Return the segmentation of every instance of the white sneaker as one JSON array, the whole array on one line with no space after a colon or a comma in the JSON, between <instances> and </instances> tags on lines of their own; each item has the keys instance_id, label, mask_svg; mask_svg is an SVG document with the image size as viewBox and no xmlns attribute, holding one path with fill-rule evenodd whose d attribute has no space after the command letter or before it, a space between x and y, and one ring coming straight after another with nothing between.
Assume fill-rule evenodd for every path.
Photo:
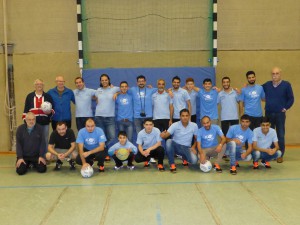
<instances>
[{"instance_id":1,"label":"white sneaker","mask_svg":"<svg viewBox=\"0 0 300 225\"><path fill-rule=\"evenodd\" d=\"M134 165L130 166L127 165L127 168L131 170L134 170L135 168L135 166Z\"/></svg>"},{"instance_id":2,"label":"white sneaker","mask_svg":"<svg viewBox=\"0 0 300 225\"><path fill-rule=\"evenodd\" d=\"M123 165L119 167L115 166L114 165L114 170L117 170L115 171L122 169L123 167Z\"/></svg>"},{"instance_id":3,"label":"white sneaker","mask_svg":"<svg viewBox=\"0 0 300 225\"><path fill-rule=\"evenodd\" d=\"M150 158L150 161L148 161L152 164L156 164L156 160L154 158Z\"/></svg>"}]
</instances>

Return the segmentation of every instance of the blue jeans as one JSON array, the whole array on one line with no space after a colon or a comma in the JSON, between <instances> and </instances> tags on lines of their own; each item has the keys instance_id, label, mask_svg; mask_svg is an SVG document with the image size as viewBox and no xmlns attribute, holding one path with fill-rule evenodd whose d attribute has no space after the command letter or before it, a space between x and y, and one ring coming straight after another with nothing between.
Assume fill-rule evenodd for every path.
<instances>
[{"instance_id":1,"label":"blue jeans","mask_svg":"<svg viewBox=\"0 0 300 225\"><path fill-rule=\"evenodd\" d=\"M192 164L197 164L198 160L198 158L190 149L190 147L182 145L181 145L177 143L171 139L168 139L166 142L166 152L169 162L170 166L172 164L174 164L174 155L177 154L182 156L183 160L185 160Z\"/></svg>"},{"instance_id":2,"label":"blue jeans","mask_svg":"<svg viewBox=\"0 0 300 225\"><path fill-rule=\"evenodd\" d=\"M252 158L251 154L250 154L244 159L241 158L241 154L245 152L245 150L241 149L237 149L236 143L233 141L229 141L231 142L227 143L225 155L229 155L230 159L230 166L234 166L236 165L236 161L250 161Z\"/></svg>"},{"instance_id":3,"label":"blue jeans","mask_svg":"<svg viewBox=\"0 0 300 225\"><path fill-rule=\"evenodd\" d=\"M279 149L275 154L271 155L269 155L269 154L265 152L255 151L252 152L253 161L256 162L258 162L259 159L261 159L267 162L271 161L280 157L281 157L282 153Z\"/></svg>"},{"instance_id":4,"label":"blue jeans","mask_svg":"<svg viewBox=\"0 0 300 225\"><path fill-rule=\"evenodd\" d=\"M124 121L120 120L122 121L117 121L118 129L120 131L125 131L127 135L128 140L131 142L134 140L132 140L133 134L133 122L128 120L129 121Z\"/></svg>"},{"instance_id":5,"label":"blue jeans","mask_svg":"<svg viewBox=\"0 0 300 225\"><path fill-rule=\"evenodd\" d=\"M285 152L285 124L286 116L285 112L273 113L267 113L266 111L266 115L270 120L272 129L276 129L278 140L279 147L282 153L282 158Z\"/></svg>"},{"instance_id":6,"label":"blue jeans","mask_svg":"<svg viewBox=\"0 0 300 225\"><path fill-rule=\"evenodd\" d=\"M115 123L115 117L107 117L95 116L95 120L96 126L101 128L104 132L107 140L106 144L107 148L111 147L111 146L114 141L116 136L115 134L116 130Z\"/></svg>"}]
</instances>

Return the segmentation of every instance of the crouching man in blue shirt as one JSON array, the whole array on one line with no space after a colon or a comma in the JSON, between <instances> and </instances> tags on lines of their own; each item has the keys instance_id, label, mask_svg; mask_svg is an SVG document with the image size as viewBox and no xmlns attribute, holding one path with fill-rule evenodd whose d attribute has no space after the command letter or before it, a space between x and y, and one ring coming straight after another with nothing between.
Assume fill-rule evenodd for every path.
<instances>
[{"instance_id":1,"label":"crouching man in blue shirt","mask_svg":"<svg viewBox=\"0 0 300 225\"><path fill-rule=\"evenodd\" d=\"M258 160L261 159L261 164L266 168L271 168L269 161L270 163L270 161L278 158L281 157L282 153L279 149L279 147L277 135L275 129L271 128L270 129L271 124L269 118L263 116L262 120L261 127L255 128L253 131L253 150L252 154L253 158L253 169L258 169ZM270 147L273 145L275 147Z\"/></svg>"}]
</instances>

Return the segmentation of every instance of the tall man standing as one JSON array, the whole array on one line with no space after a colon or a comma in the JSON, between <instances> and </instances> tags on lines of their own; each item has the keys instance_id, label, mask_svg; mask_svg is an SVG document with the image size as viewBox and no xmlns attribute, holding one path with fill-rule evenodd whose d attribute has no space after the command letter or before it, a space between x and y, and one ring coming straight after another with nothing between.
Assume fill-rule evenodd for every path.
<instances>
[{"instance_id":1,"label":"tall man standing","mask_svg":"<svg viewBox=\"0 0 300 225\"><path fill-rule=\"evenodd\" d=\"M272 80L267 82L263 84L263 88L265 92L266 99L265 114L270 120L272 128L276 128L279 144L280 149L282 153L282 157L277 158L278 163L283 163L283 156L285 152L285 129L286 111L291 108L294 102L294 97L292 88L290 83L281 79L281 69L278 67L274 67L271 74Z\"/></svg>"},{"instance_id":2,"label":"tall man standing","mask_svg":"<svg viewBox=\"0 0 300 225\"><path fill-rule=\"evenodd\" d=\"M66 122L68 128L71 128L71 107L70 103L73 102L75 105L75 99L73 91L65 86L65 81L63 76L57 76L55 81L56 83L56 87L53 87L55 88L49 90L48 93L52 98L54 103L54 107L55 113L52 119L52 129L55 130L57 122L62 121Z\"/></svg>"}]
</instances>

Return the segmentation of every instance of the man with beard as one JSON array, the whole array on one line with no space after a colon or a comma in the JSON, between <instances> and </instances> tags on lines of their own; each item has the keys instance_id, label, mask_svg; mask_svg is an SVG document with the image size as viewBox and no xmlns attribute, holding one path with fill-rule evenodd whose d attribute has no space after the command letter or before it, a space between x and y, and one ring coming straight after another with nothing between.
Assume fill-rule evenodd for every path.
<instances>
[{"instance_id":1,"label":"man with beard","mask_svg":"<svg viewBox=\"0 0 300 225\"><path fill-rule=\"evenodd\" d=\"M246 73L246 77L248 81L248 85L242 89L240 97L240 112L242 115L243 111L243 107L244 109L244 114L245 114L249 115L251 124L250 125L250 129L252 130L255 128L260 126L263 114L262 113L261 100L265 100L265 94L263 89L262 86L255 84L256 80L256 76L254 71L249 71Z\"/></svg>"},{"instance_id":2,"label":"man with beard","mask_svg":"<svg viewBox=\"0 0 300 225\"><path fill-rule=\"evenodd\" d=\"M143 123L146 118L152 118L153 115L152 110L152 94L156 92L157 88L150 88L146 87L146 80L145 76L141 75L140 75L136 78L137 82L137 87L133 87L127 92L132 95L133 99L134 109L134 123L137 135L143 128Z\"/></svg>"},{"instance_id":3,"label":"man with beard","mask_svg":"<svg viewBox=\"0 0 300 225\"><path fill-rule=\"evenodd\" d=\"M165 90L165 80L161 79L160 78L157 82L157 91L152 95L153 113L153 118L154 126L156 127L161 131L167 130L172 123L173 113L174 110L173 106L173 102L170 96L169 95Z\"/></svg>"},{"instance_id":4,"label":"man with beard","mask_svg":"<svg viewBox=\"0 0 300 225\"><path fill-rule=\"evenodd\" d=\"M238 106L239 98L238 94L230 85L230 78L228 77L224 77L223 76L222 81L223 90L219 92L217 101L221 106L221 126L223 134L226 135L230 126L234 125L239 123L239 117Z\"/></svg>"},{"instance_id":5,"label":"man with beard","mask_svg":"<svg viewBox=\"0 0 300 225\"><path fill-rule=\"evenodd\" d=\"M174 76L172 80L172 84L173 88L172 87L173 99L174 113L173 118L173 122L178 122L180 119L180 112L181 110L186 108L190 112L191 112L191 108L190 97L187 91L182 88L180 88L180 79L178 76Z\"/></svg>"}]
</instances>

